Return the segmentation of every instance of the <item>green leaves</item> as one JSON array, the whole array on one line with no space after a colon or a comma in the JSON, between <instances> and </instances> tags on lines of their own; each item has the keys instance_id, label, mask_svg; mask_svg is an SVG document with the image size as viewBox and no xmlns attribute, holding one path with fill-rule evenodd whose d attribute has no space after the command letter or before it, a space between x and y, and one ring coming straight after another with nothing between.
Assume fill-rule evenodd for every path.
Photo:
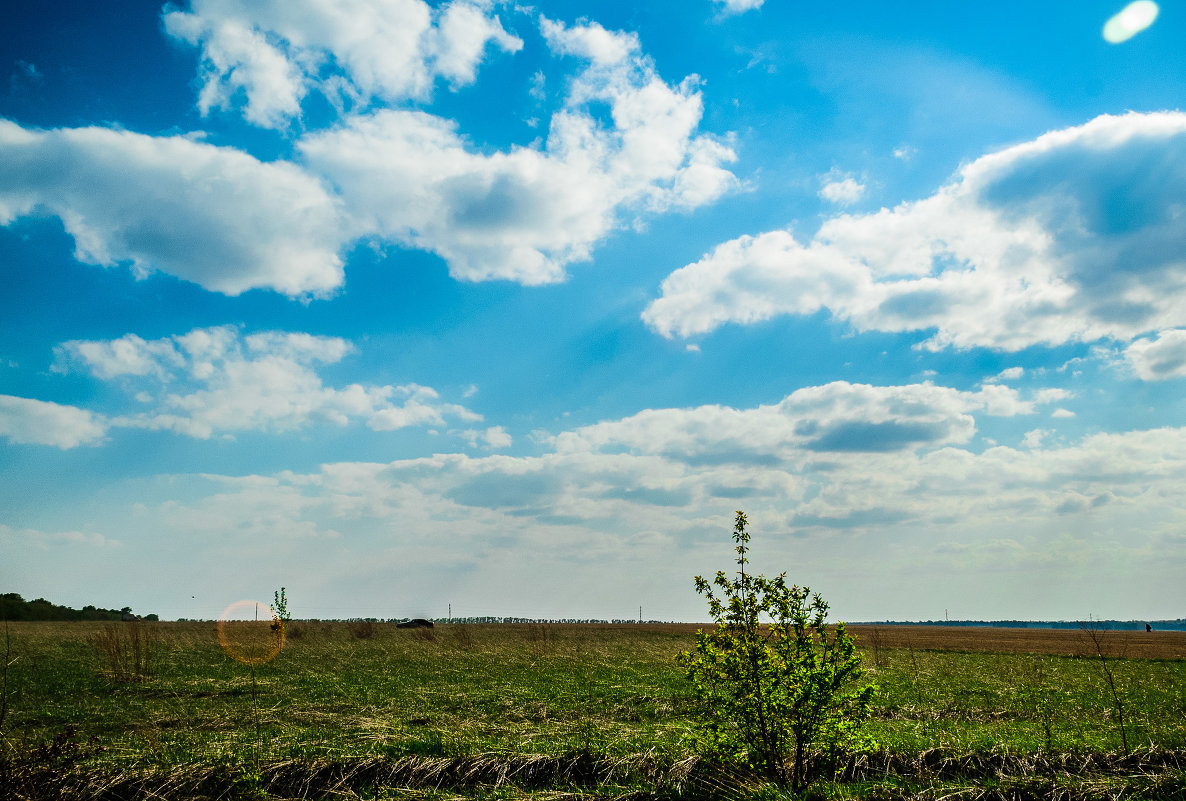
<instances>
[{"instance_id":1,"label":"green leaves","mask_svg":"<svg viewBox=\"0 0 1186 801\"><path fill-rule=\"evenodd\" d=\"M743 761L776 783L801 791L837 759L842 750L858 742L860 724L868 717L875 686L851 687L862 676L861 657L842 622L830 632L826 622L828 605L807 587L787 586L785 572L771 579L746 573L749 536L745 513L737 511L733 535L739 570L732 579L719 571L711 583L698 575L695 579L696 590L705 596L716 629L698 632L695 650L678 655L705 714L696 736L702 748L717 757Z\"/></svg>"}]
</instances>

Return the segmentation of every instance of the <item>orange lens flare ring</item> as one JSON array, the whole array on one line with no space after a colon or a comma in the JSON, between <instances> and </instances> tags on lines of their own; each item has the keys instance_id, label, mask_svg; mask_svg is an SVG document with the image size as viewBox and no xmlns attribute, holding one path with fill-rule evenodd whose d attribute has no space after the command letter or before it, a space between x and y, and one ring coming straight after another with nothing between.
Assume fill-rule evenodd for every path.
<instances>
[{"instance_id":1,"label":"orange lens flare ring","mask_svg":"<svg viewBox=\"0 0 1186 801\"><path fill-rule=\"evenodd\" d=\"M254 666L265 664L277 656L283 647L285 639L285 632L283 623L269 605L251 600L241 600L233 603L223 610L217 621L217 637L222 650L231 658L241 663Z\"/></svg>"}]
</instances>

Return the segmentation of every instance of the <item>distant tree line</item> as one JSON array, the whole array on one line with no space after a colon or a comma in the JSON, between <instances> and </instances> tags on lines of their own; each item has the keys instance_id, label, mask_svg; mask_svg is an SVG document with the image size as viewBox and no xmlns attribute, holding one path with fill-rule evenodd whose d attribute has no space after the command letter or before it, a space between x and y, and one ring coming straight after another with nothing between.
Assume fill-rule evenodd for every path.
<instances>
[{"instance_id":1,"label":"distant tree line","mask_svg":"<svg viewBox=\"0 0 1186 801\"><path fill-rule=\"evenodd\" d=\"M12 621L119 621L132 617L131 607L124 607L120 610L99 608L92 605L85 606L80 610L54 604L43 598L37 598L27 602L19 593L5 593L0 596L0 619ZM158 619L157 614L148 614L143 619L153 621Z\"/></svg>"}]
</instances>

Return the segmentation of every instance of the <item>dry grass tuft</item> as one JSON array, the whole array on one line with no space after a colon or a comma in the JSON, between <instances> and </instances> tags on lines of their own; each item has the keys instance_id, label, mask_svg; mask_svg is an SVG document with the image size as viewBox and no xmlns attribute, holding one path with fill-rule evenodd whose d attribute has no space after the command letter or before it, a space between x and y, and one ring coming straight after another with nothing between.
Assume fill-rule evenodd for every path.
<instances>
[{"instance_id":1,"label":"dry grass tuft","mask_svg":"<svg viewBox=\"0 0 1186 801\"><path fill-rule=\"evenodd\" d=\"M378 628L376 622L369 620L348 621L347 626L350 633L354 638L368 640L373 638Z\"/></svg>"},{"instance_id":2,"label":"dry grass tuft","mask_svg":"<svg viewBox=\"0 0 1186 801\"><path fill-rule=\"evenodd\" d=\"M456 648L467 651L472 650L474 646L472 635L469 628L464 624L450 625L447 630L451 636L451 644Z\"/></svg>"},{"instance_id":3,"label":"dry grass tuft","mask_svg":"<svg viewBox=\"0 0 1186 801\"><path fill-rule=\"evenodd\" d=\"M105 668L105 673L110 679L121 682L140 681L150 677L160 641L155 629L139 621L106 624L99 633L86 638L89 644Z\"/></svg>"}]
</instances>

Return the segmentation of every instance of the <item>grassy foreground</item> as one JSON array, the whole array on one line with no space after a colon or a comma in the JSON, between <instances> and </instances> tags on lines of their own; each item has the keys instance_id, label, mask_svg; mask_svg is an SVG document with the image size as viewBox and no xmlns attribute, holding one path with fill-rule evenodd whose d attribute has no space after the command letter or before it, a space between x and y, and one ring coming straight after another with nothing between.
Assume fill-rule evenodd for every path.
<instances>
[{"instance_id":1,"label":"grassy foreground","mask_svg":"<svg viewBox=\"0 0 1186 801\"><path fill-rule=\"evenodd\" d=\"M282 653L255 669L227 658L210 623L141 624L148 648L130 669L113 670L110 636L127 637L127 623L10 623L6 701L0 721L0 798L338 798L703 797L784 797L742 771L698 759L685 737L696 713L673 655L690 647L695 626L442 625L431 631L325 623L296 623ZM1080 656L900 648L883 631L857 629L870 677L881 687L869 728L878 748L852 757L843 775L809 791L820 798L1186 798L1186 659L1126 659L1122 633L1107 633L1104 646L1111 686L1092 643L1084 641Z\"/></svg>"}]
</instances>

